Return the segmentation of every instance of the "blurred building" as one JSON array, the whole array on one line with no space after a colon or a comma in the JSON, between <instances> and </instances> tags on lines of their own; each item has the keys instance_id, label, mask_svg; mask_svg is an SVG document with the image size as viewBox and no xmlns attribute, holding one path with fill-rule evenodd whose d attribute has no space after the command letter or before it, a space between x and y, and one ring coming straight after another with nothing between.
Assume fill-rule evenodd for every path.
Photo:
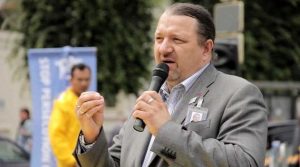
<instances>
[{"instance_id":1,"label":"blurred building","mask_svg":"<svg viewBox=\"0 0 300 167\"><path fill-rule=\"evenodd\" d=\"M19 119L19 112L20 108L25 106L31 108L31 98L29 90L29 85L26 77L25 73L25 69L18 70L17 68L24 64L24 60L23 58L13 54L15 45L15 41L20 39L22 37L19 33L7 31L0 31L0 75L1 79L0 88L0 115L1 113L0 122L0 134L8 137L14 139L16 134L16 130L18 125ZM23 71L22 73L18 73L17 71Z\"/></svg>"}]
</instances>

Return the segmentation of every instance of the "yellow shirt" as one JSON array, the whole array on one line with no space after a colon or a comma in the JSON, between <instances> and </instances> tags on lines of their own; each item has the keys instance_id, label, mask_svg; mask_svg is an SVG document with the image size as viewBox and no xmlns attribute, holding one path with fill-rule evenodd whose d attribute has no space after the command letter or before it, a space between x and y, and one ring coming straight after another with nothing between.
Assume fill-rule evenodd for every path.
<instances>
[{"instance_id":1,"label":"yellow shirt","mask_svg":"<svg viewBox=\"0 0 300 167\"><path fill-rule=\"evenodd\" d=\"M54 104L50 118L48 128L49 132L50 144L53 152L56 158L58 167L76 167L76 161L72 154L75 148L77 142L77 138L80 131L80 125L78 120L76 116L75 108L78 98L74 92L69 88L61 94L57 100L55 100Z\"/></svg>"}]
</instances>

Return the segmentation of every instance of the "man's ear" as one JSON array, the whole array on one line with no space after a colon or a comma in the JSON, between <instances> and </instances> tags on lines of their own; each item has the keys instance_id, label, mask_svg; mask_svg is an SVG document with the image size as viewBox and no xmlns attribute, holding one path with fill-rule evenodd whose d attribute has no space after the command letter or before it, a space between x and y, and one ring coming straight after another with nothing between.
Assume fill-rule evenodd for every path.
<instances>
[{"instance_id":1,"label":"man's ear","mask_svg":"<svg viewBox=\"0 0 300 167\"><path fill-rule=\"evenodd\" d=\"M204 48L203 53L203 60L207 61L208 60L210 61L212 59L212 55L214 44L214 42L210 39L209 39L205 41L203 45Z\"/></svg>"},{"instance_id":2,"label":"man's ear","mask_svg":"<svg viewBox=\"0 0 300 167\"><path fill-rule=\"evenodd\" d=\"M207 56L211 57L213 51L214 45L214 44L213 40L209 39L204 43L204 52L205 56Z\"/></svg>"}]
</instances>

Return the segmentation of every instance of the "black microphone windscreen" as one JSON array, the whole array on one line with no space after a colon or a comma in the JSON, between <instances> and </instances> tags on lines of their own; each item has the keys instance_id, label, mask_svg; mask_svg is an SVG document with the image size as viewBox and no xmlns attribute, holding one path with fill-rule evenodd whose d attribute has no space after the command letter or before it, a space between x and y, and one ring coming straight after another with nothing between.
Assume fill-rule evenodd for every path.
<instances>
[{"instance_id":1,"label":"black microphone windscreen","mask_svg":"<svg viewBox=\"0 0 300 167\"><path fill-rule=\"evenodd\" d=\"M158 76L162 78L163 80L167 80L166 79L168 76L169 69L168 65L164 63L162 63L158 64L154 69L153 72L153 76Z\"/></svg>"}]
</instances>

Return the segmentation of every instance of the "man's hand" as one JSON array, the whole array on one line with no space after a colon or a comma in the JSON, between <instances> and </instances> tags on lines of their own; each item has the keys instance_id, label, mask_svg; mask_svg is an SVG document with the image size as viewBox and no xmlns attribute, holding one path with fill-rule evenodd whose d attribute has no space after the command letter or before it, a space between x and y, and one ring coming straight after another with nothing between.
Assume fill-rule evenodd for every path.
<instances>
[{"instance_id":1,"label":"man's hand","mask_svg":"<svg viewBox=\"0 0 300 167\"><path fill-rule=\"evenodd\" d=\"M139 118L143 120L147 126L149 130L152 135L156 136L160 127L165 123L171 119L171 117L169 113L166 105L161 98L161 97L157 92L153 91L145 91L137 100L134 109L133 115L135 118Z\"/></svg>"},{"instance_id":2,"label":"man's hand","mask_svg":"<svg viewBox=\"0 0 300 167\"><path fill-rule=\"evenodd\" d=\"M81 128L82 131L84 136L85 142L89 143L93 143L96 139L99 134L103 124L103 114L105 106L104 97L99 94L100 93L94 92L83 92L80 96L77 102L76 110L77 116L79 120Z\"/></svg>"}]
</instances>

